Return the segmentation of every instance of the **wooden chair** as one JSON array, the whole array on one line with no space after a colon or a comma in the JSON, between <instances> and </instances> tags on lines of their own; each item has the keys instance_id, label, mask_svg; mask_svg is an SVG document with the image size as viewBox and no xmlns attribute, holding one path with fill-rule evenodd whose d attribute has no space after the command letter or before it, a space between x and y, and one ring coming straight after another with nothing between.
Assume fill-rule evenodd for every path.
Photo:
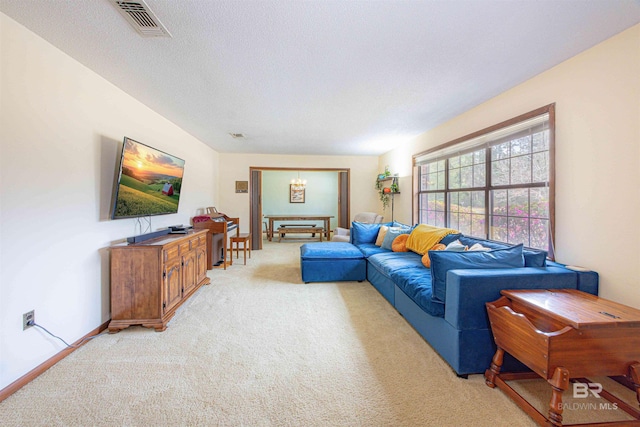
<instances>
[{"instance_id":1,"label":"wooden chair","mask_svg":"<svg viewBox=\"0 0 640 427\"><path fill-rule=\"evenodd\" d=\"M242 243L243 247L244 265L246 265L247 255L247 249L249 253L249 258L251 258L251 233L240 233L236 236L231 236L230 239L231 246L230 244L231 259L233 255L234 245L235 242L236 257L238 260L239 254L239 248L240 250L239 244Z\"/></svg>"}]
</instances>

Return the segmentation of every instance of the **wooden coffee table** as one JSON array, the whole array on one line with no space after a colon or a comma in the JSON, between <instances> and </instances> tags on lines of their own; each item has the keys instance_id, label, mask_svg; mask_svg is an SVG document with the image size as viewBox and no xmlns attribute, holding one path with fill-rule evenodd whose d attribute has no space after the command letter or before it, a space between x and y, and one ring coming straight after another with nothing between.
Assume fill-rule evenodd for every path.
<instances>
[{"instance_id":1,"label":"wooden coffee table","mask_svg":"<svg viewBox=\"0 0 640 427\"><path fill-rule=\"evenodd\" d=\"M640 311L581 291L564 289L560 290L504 290L500 299L486 304L493 334L497 348L490 367L485 373L486 384L493 389L496 385L508 395L540 425L562 426L562 393L569 388L570 379L577 379L584 382L586 376L625 376L635 389L640 403ZM538 377L546 379L553 389L547 417L537 410L504 381ZM529 367L534 373L500 373L505 351ZM640 420L640 410L604 391L599 396L618 404L620 409ZM640 425L640 421L624 421L624 425ZM598 425L620 425L620 422L598 423Z\"/></svg>"}]
</instances>

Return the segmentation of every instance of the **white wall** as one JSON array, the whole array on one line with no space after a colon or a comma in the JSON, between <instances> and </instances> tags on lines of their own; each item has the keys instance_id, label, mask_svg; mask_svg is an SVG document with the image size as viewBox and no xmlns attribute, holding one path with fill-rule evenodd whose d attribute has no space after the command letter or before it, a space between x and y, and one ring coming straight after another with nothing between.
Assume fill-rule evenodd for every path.
<instances>
[{"instance_id":1,"label":"white wall","mask_svg":"<svg viewBox=\"0 0 640 427\"><path fill-rule=\"evenodd\" d=\"M551 103L556 103L556 231L555 247L557 260L564 263L586 266L600 273L600 296L640 308L640 162L640 25L637 25L465 113L417 137L411 144L382 156L378 165L410 173L412 155ZM411 197L398 197L396 206L403 216L411 216Z\"/></svg>"},{"instance_id":2,"label":"white wall","mask_svg":"<svg viewBox=\"0 0 640 427\"><path fill-rule=\"evenodd\" d=\"M333 168L350 169L351 207L350 211L351 217L360 212L377 212L382 213L382 207L377 198L375 187L375 181L378 174L378 158L374 156L315 156L220 153L219 171L220 185L221 190L218 210L230 216L240 218L240 227L243 232L249 232L250 199L247 193L234 193L235 181L249 181L250 167L263 168ZM384 214L390 219L390 211Z\"/></svg>"},{"instance_id":3,"label":"white wall","mask_svg":"<svg viewBox=\"0 0 640 427\"><path fill-rule=\"evenodd\" d=\"M134 219L109 221L112 192L120 148L125 135L186 160L182 194L178 214L152 217L153 230L177 223L187 223L199 208L216 204L218 197L217 190L218 154L193 137L4 15L0 14L1 63L0 88L1 99L0 128L0 390L64 348L61 344L35 328L22 331L22 314L34 309L37 322L69 342L77 340L110 318L108 246L136 233Z\"/></svg>"},{"instance_id":4,"label":"white wall","mask_svg":"<svg viewBox=\"0 0 640 427\"><path fill-rule=\"evenodd\" d=\"M392 152L380 157L378 168L381 174L388 167L390 173L394 176L398 177L397 181L399 194L394 194L393 197L389 197L389 204L385 212L385 221L394 221L409 225L413 224L411 207L412 189L411 162L410 160L407 167L406 157L411 158L411 152L407 151L404 145L405 149L400 148ZM384 183L383 188L391 185L390 181ZM383 203L379 199L379 194L375 193L380 205Z\"/></svg>"}]
</instances>

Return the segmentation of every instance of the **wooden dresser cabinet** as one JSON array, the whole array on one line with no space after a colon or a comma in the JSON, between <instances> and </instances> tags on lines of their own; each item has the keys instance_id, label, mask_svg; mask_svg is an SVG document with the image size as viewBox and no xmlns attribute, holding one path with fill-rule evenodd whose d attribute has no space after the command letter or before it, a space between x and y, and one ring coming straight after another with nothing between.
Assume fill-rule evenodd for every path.
<instances>
[{"instance_id":1,"label":"wooden dresser cabinet","mask_svg":"<svg viewBox=\"0 0 640 427\"><path fill-rule=\"evenodd\" d=\"M203 230L182 234L170 234L138 243L111 246L111 305L112 319L108 326L109 332L114 333L133 325L140 325L153 328L157 331L164 331L177 308L201 286L210 283L207 273L207 252L206 245L207 231Z\"/></svg>"}]
</instances>

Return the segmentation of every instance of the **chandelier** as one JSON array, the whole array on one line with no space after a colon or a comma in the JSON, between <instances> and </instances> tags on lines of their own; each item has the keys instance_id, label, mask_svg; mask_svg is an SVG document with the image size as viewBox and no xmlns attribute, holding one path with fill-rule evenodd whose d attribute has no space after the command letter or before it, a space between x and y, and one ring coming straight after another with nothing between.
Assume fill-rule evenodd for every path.
<instances>
[{"instance_id":1,"label":"chandelier","mask_svg":"<svg viewBox=\"0 0 640 427\"><path fill-rule=\"evenodd\" d=\"M300 174L298 171L298 177L294 179L291 180L291 183L292 189L297 190L304 190L307 182L308 181L300 179Z\"/></svg>"}]
</instances>

